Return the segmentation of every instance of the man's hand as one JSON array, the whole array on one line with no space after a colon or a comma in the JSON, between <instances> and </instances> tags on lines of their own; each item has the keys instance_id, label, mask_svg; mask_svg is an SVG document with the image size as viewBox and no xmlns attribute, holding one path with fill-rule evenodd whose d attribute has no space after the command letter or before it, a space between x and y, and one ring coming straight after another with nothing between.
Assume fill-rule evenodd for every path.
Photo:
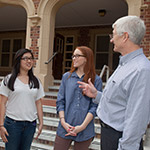
<instances>
[{"instance_id":1,"label":"man's hand","mask_svg":"<svg viewBox=\"0 0 150 150\"><path fill-rule=\"evenodd\" d=\"M88 81L88 83L78 81L77 83L80 84L79 87L80 88L82 89L83 93L84 94L89 97L94 98L96 98L97 94L97 90L94 86L91 81L91 78L89 78Z\"/></svg>"}]
</instances>

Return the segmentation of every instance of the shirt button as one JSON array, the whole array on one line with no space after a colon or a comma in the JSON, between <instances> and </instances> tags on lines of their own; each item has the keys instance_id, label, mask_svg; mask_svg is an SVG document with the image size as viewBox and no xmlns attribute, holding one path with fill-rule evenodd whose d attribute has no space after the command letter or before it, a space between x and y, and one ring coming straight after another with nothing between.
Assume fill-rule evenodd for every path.
<instances>
[{"instance_id":1,"label":"shirt button","mask_svg":"<svg viewBox=\"0 0 150 150\"><path fill-rule=\"evenodd\" d=\"M76 105L79 106L79 104Z\"/></svg>"}]
</instances>

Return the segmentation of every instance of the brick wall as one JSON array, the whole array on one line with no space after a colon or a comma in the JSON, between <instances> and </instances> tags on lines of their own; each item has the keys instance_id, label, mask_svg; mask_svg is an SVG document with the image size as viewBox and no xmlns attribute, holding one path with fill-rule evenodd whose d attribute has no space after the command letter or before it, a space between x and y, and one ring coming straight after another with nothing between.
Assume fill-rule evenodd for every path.
<instances>
[{"instance_id":1,"label":"brick wall","mask_svg":"<svg viewBox=\"0 0 150 150\"><path fill-rule=\"evenodd\" d=\"M30 49L31 49L36 60L37 59L38 59L39 48L38 45L38 41L40 34L40 26L33 26L35 27L31 27L31 35L30 33L31 41L31 45Z\"/></svg>"},{"instance_id":2,"label":"brick wall","mask_svg":"<svg viewBox=\"0 0 150 150\"><path fill-rule=\"evenodd\" d=\"M31 47L30 48L32 51L35 59L38 59L39 49L38 44L38 40L40 36L40 26L35 26L31 27L30 31L31 30L30 34L31 40ZM41 0L32 0L34 4L36 11L35 9L35 14L37 14L37 9ZM35 64L36 66L36 61Z\"/></svg>"},{"instance_id":3,"label":"brick wall","mask_svg":"<svg viewBox=\"0 0 150 150\"><path fill-rule=\"evenodd\" d=\"M144 52L146 56L150 56L150 0L143 0L143 6L141 8L141 16L140 16L144 21L146 25L146 34L142 43L142 46L144 50Z\"/></svg>"},{"instance_id":4,"label":"brick wall","mask_svg":"<svg viewBox=\"0 0 150 150\"><path fill-rule=\"evenodd\" d=\"M80 36L78 38L78 42L79 44L77 45L82 46L89 46L90 39L89 32L89 28L80 28Z\"/></svg>"},{"instance_id":5,"label":"brick wall","mask_svg":"<svg viewBox=\"0 0 150 150\"><path fill-rule=\"evenodd\" d=\"M41 0L32 0L34 4L36 11L38 7Z\"/></svg>"}]
</instances>

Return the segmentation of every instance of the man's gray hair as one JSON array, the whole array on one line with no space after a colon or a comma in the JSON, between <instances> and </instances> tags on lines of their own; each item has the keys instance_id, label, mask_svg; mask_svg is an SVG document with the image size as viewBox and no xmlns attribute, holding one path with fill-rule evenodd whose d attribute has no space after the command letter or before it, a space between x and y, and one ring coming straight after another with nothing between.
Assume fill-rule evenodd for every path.
<instances>
[{"instance_id":1,"label":"man's gray hair","mask_svg":"<svg viewBox=\"0 0 150 150\"><path fill-rule=\"evenodd\" d=\"M123 33L127 32L129 36L130 41L131 41L135 44L140 45L142 40L144 37L146 29L144 22L144 21L139 18L140 17L134 16L124 16L126 17L122 17L117 20L112 26L113 28L115 27L117 34L121 36L122 34L123 36Z\"/></svg>"}]
</instances>

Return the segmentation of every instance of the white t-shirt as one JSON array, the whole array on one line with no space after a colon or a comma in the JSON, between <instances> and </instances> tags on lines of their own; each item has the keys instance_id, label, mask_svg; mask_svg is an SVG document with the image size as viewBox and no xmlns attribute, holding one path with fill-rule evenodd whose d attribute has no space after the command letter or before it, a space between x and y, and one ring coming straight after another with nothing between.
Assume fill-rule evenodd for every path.
<instances>
[{"instance_id":1,"label":"white t-shirt","mask_svg":"<svg viewBox=\"0 0 150 150\"><path fill-rule=\"evenodd\" d=\"M40 99L41 98L45 96L44 91L42 86L40 82L39 83L39 89L35 88L30 88L28 84L24 84L22 81L17 78L16 79L14 85L14 91L12 91L6 86L5 86L3 81L2 81L0 89L0 94L5 96L9 98L8 99L6 106L6 116L7 116L15 120L24 121L32 121L36 119L37 119L37 111L35 101Z\"/></svg>"}]
</instances>

